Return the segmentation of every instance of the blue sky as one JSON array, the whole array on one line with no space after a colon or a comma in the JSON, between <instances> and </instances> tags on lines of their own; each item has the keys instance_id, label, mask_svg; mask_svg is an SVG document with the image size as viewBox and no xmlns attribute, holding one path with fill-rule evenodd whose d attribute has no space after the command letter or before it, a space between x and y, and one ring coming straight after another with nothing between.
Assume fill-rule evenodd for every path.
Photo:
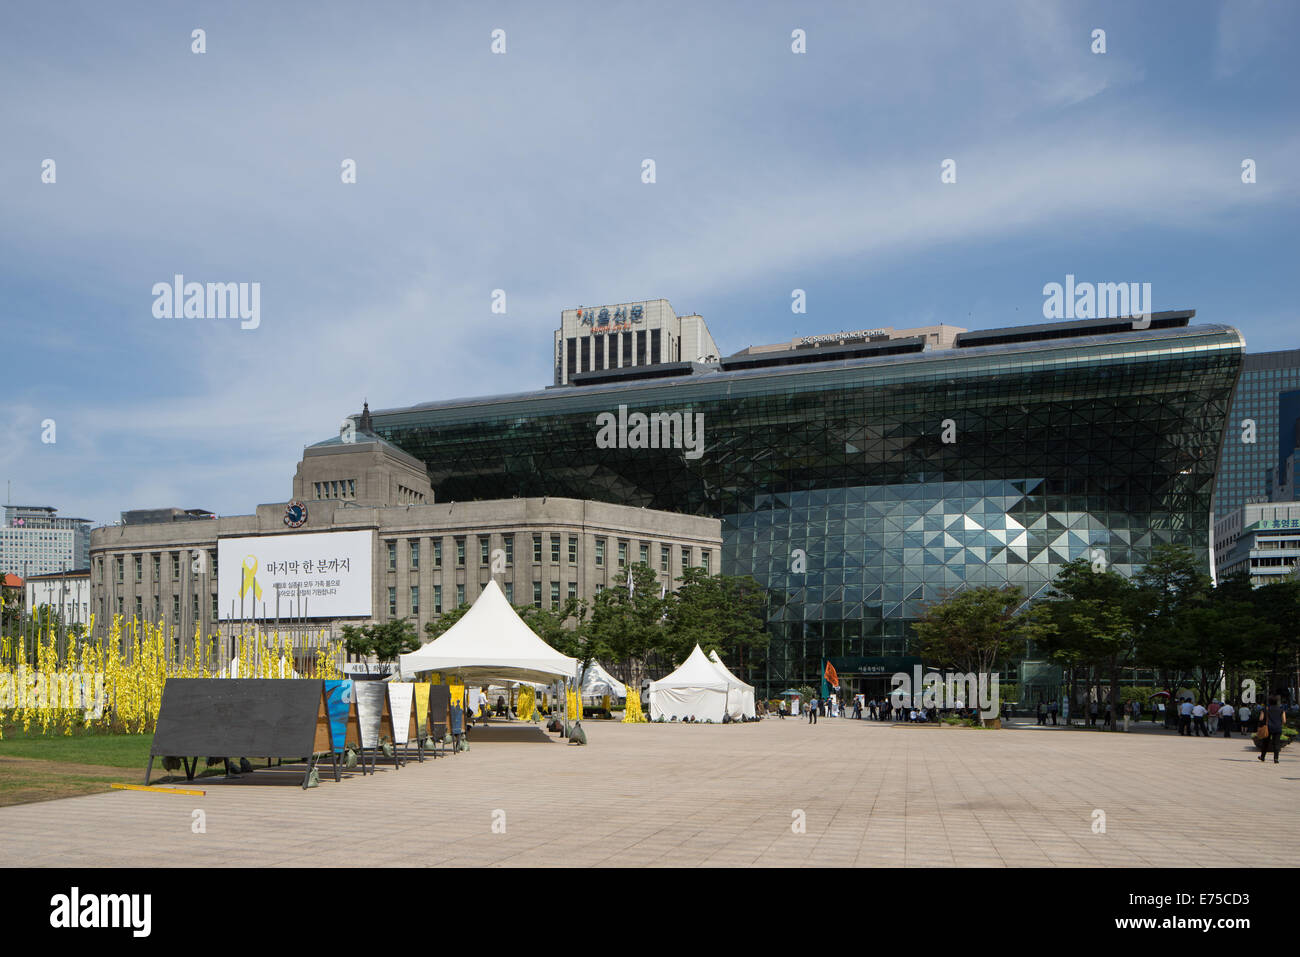
<instances>
[{"instance_id":1,"label":"blue sky","mask_svg":"<svg viewBox=\"0 0 1300 957\"><path fill-rule=\"evenodd\" d=\"M177 505L234 514L287 498L302 446L329 436L366 396L374 409L549 385L552 337L563 307L656 298L704 316L723 351L840 329L944 323L981 328L1041 321L1044 283L1078 280L1151 283L1155 309L1196 308L1200 320L1238 325L1253 352L1300 347L1295 285L1300 161L1300 5L1266 0L1226 3L899 3L482 3L33 5L7 12L0 40L4 140L0 155L0 305L6 414L0 422L0 480L13 482L13 499L111 523L122 509ZM154 318L152 287L179 272L189 280L261 283L261 322ZM807 290L808 314L790 313L793 288ZM940 183L940 163L957 160L957 184ZM340 182L341 162L357 161L357 184ZM793 29L807 31L807 54L791 53ZM1256 160L1257 183L1241 183L1242 159ZM206 30L207 53L190 52L194 28ZM506 30L506 55L490 53L495 28ZM489 310L496 288L507 291L507 314ZM640 182L644 158L655 159L657 183ZM55 159L57 182L41 183L41 162ZM56 443L41 443L43 420L56 420ZM1106 30L1106 54L1090 52L1096 28Z\"/></svg>"}]
</instances>

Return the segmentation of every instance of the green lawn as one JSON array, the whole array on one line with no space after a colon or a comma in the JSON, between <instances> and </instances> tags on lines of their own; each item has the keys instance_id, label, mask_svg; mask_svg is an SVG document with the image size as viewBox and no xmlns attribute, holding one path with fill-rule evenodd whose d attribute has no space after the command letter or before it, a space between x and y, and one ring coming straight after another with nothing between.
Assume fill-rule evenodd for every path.
<instances>
[{"instance_id":1,"label":"green lawn","mask_svg":"<svg viewBox=\"0 0 1300 957\"><path fill-rule=\"evenodd\" d=\"M148 760L152 734L75 734L71 736L41 735L34 731L24 734L20 728L6 727L0 743L0 757L16 757L88 765L138 769L142 775Z\"/></svg>"}]
</instances>

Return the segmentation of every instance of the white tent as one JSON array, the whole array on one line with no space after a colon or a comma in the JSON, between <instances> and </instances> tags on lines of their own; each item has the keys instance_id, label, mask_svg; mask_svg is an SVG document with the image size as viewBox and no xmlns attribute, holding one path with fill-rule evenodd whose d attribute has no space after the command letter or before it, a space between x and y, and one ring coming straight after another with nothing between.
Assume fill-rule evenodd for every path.
<instances>
[{"instance_id":1,"label":"white tent","mask_svg":"<svg viewBox=\"0 0 1300 957\"><path fill-rule=\"evenodd\" d=\"M729 683L697 645L679 669L664 678L650 683L650 718L653 722L661 717L671 720L674 715L679 720L692 716L699 721L711 720L720 724L726 711Z\"/></svg>"},{"instance_id":2,"label":"white tent","mask_svg":"<svg viewBox=\"0 0 1300 957\"><path fill-rule=\"evenodd\" d=\"M756 717L755 689L739 679L725 666L717 651L712 651L709 656L711 661L728 682L727 712L735 719Z\"/></svg>"},{"instance_id":3,"label":"white tent","mask_svg":"<svg viewBox=\"0 0 1300 957\"><path fill-rule=\"evenodd\" d=\"M620 700L626 698L626 690L625 685L606 671L597 660L592 660L583 673L581 683L581 693L583 697L597 698L607 695Z\"/></svg>"},{"instance_id":4,"label":"white tent","mask_svg":"<svg viewBox=\"0 0 1300 957\"><path fill-rule=\"evenodd\" d=\"M575 681L579 662L555 650L532 631L514 611L495 580L491 580L465 615L443 634L414 652L399 656L402 675L431 671L447 673L475 687L493 682L520 681L549 684L558 680Z\"/></svg>"}]
</instances>

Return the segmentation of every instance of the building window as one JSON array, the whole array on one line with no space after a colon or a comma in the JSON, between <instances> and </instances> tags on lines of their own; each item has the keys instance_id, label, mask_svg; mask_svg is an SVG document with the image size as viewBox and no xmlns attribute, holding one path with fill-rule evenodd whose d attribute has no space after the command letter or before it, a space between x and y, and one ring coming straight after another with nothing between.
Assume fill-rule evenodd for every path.
<instances>
[{"instance_id":1,"label":"building window","mask_svg":"<svg viewBox=\"0 0 1300 957\"><path fill-rule=\"evenodd\" d=\"M649 563L649 552L650 546L646 542L639 545L639 562L648 565Z\"/></svg>"},{"instance_id":2,"label":"building window","mask_svg":"<svg viewBox=\"0 0 1300 957\"><path fill-rule=\"evenodd\" d=\"M123 608L123 598L120 596L118 596L116 602L116 614L121 617L124 613Z\"/></svg>"},{"instance_id":3,"label":"building window","mask_svg":"<svg viewBox=\"0 0 1300 957\"><path fill-rule=\"evenodd\" d=\"M552 609L557 608L559 604L560 588L560 582L550 582L550 604Z\"/></svg>"},{"instance_id":4,"label":"building window","mask_svg":"<svg viewBox=\"0 0 1300 957\"><path fill-rule=\"evenodd\" d=\"M681 564L683 572L684 571L691 566L691 551L689 547L681 547Z\"/></svg>"},{"instance_id":5,"label":"building window","mask_svg":"<svg viewBox=\"0 0 1300 957\"><path fill-rule=\"evenodd\" d=\"M490 539L486 536L479 536L480 566L487 566L490 562L489 553L490 555Z\"/></svg>"},{"instance_id":6,"label":"building window","mask_svg":"<svg viewBox=\"0 0 1300 957\"><path fill-rule=\"evenodd\" d=\"M550 543L551 559L551 564L558 564L560 561L560 547L561 537L557 534L552 534Z\"/></svg>"},{"instance_id":7,"label":"building window","mask_svg":"<svg viewBox=\"0 0 1300 957\"><path fill-rule=\"evenodd\" d=\"M161 614L161 602L159 596L155 595L153 598L153 617L156 622Z\"/></svg>"},{"instance_id":8,"label":"building window","mask_svg":"<svg viewBox=\"0 0 1300 957\"><path fill-rule=\"evenodd\" d=\"M581 358L581 367L580 371L589 371L592 369L591 356L591 342L590 338L585 336L580 340Z\"/></svg>"},{"instance_id":9,"label":"building window","mask_svg":"<svg viewBox=\"0 0 1300 957\"><path fill-rule=\"evenodd\" d=\"M135 578L137 582L143 581L143 564L142 557L138 554L134 556Z\"/></svg>"},{"instance_id":10,"label":"building window","mask_svg":"<svg viewBox=\"0 0 1300 957\"><path fill-rule=\"evenodd\" d=\"M458 609L466 604L466 587L464 583L460 583L456 585L457 605Z\"/></svg>"},{"instance_id":11,"label":"building window","mask_svg":"<svg viewBox=\"0 0 1300 957\"><path fill-rule=\"evenodd\" d=\"M433 613L439 616L442 612L442 590L441 585L433 585Z\"/></svg>"},{"instance_id":12,"label":"building window","mask_svg":"<svg viewBox=\"0 0 1300 957\"><path fill-rule=\"evenodd\" d=\"M540 564L542 560L542 538L540 534L533 534L533 564Z\"/></svg>"},{"instance_id":13,"label":"building window","mask_svg":"<svg viewBox=\"0 0 1300 957\"><path fill-rule=\"evenodd\" d=\"M598 568L604 566L606 539L600 538L595 540L595 564Z\"/></svg>"},{"instance_id":14,"label":"building window","mask_svg":"<svg viewBox=\"0 0 1300 957\"><path fill-rule=\"evenodd\" d=\"M636 341L636 356L635 365L640 366L647 364L647 343L645 331L639 331L635 333Z\"/></svg>"},{"instance_id":15,"label":"building window","mask_svg":"<svg viewBox=\"0 0 1300 957\"><path fill-rule=\"evenodd\" d=\"M192 593L192 617L196 622L200 617L199 597L197 593Z\"/></svg>"},{"instance_id":16,"label":"building window","mask_svg":"<svg viewBox=\"0 0 1300 957\"><path fill-rule=\"evenodd\" d=\"M667 545L661 545L660 552L660 561L661 571L668 572L670 569L670 547Z\"/></svg>"},{"instance_id":17,"label":"building window","mask_svg":"<svg viewBox=\"0 0 1300 957\"><path fill-rule=\"evenodd\" d=\"M595 586L595 593L598 595L602 593L605 589L605 585L602 583L597 583Z\"/></svg>"},{"instance_id":18,"label":"building window","mask_svg":"<svg viewBox=\"0 0 1300 957\"><path fill-rule=\"evenodd\" d=\"M393 586L388 586L388 606L390 618L396 618L397 614L397 589Z\"/></svg>"},{"instance_id":19,"label":"building window","mask_svg":"<svg viewBox=\"0 0 1300 957\"><path fill-rule=\"evenodd\" d=\"M507 602L513 605L513 582L506 582L504 585L504 591Z\"/></svg>"},{"instance_id":20,"label":"building window","mask_svg":"<svg viewBox=\"0 0 1300 957\"><path fill-rule=\"evenodd\" d=\"M533 606L537 608L542 608L542 586L541 582L533 582Z\"/></svg>"},{"instance_id":21,"label":"building window","mask_svg":"<svg viewBox=\"0 0 1300 957\"><path fill-rule=\"evenodd\" d=\"M621 569L625 568L627 564L627 541L619 541L617 547L618 554L617 563L617 567Z\"/></svg>"},{"instance_id":22,"label":"building window","mask_svg":"<svg viewBox=\"0 0 1300 957\"><path fill-rule=\"evenodd\" d=\"M180 599L179 595L173 595L172 608L172 622L174 625L179 623L180 613Z\"/></svg>"},{"instance_id":23,"label":"building window","mask_svg":"<svg viewBox=\"0 0 1300 957\"><path fill-rule=\"evenodd\" d=\"M507 535L504 540L505 563L508 567L513 565L513 555L514 535Z\"/></svg>"},{"instance_id":24,"label":"building window","mask_svg":"<svg viewBox=\"0 0 1300 957\"><path fill-rule=\"evenodd\" d=\"M568 541L568 562L571 566L577 564L578 550L578 538L575 536L569 536Z\"/></svg>"},{"instance_id":25,"label":"building window","mask_svg":"<svg viewBox=\"0 0 1300 957\"><path fill-rule=\"evenodd\" d=\"M465 537L461 536L456 538L456 567L463 568L466 562L466 542Z\"/></svg>"},{"instance_id":26,"label":"building window","mask_svg":"<svg viewBox=\"0 0 1300 957\"><path fill-rule=\"evenodd\" d=\"M161 556L157 553L152 554L153 577L153 581L157 582L161 580Z\"/></svg>"},{"instance_id":27,"label":"building window","mask_svg":"<svg viewBox=\"0 0 1300 957\"><path fill-rule=\"evenodd\" d=\"M218 572L218 565L217 561L218 553L215 549L208 552L210 572L209 573L214 580L216 579Z\"/></svg>"},{"instance_id":28,"label":"building window","mask_svg":"<svg viewBox=\"0 0 1300 957\"><path fill-rule=\"evenodd\" d=\"M650 330L650 362L655 363L664 361L661 351L661 333L659 329Z\"/></svg>"},{"instance_id":29,"label":"building window","mask_svg":"<svg viewBox=\"0 0 1300 957\"><path fill-rule=\"evenodd\" d=\"M137 595L134 600L135 604L135 615L137 619L143 619L143 614L142 597Z\"/></svg>"},{"instance_id":30,"label":"building window","mask_svg":"<svg viewBox=\"0 0 1300 957\"><path fill-rule=\"evenodd\" d=\"M218 596L214 594L211 597L211 621L216 622L219 617Z\"/></svg>"},{"instance_id":31,"label":"building window","mask_svg":"<svg viewBox=\"0 0 1300 957\"><path fill-rule=\"evenodd\" d=\"M410 615L418 617L420 612L419 605L419 586L410 586Z\"/></svg>"},{"instance_id":32,"label":"building window","mask_svg":"<svg viewBox=\"0 0 1300 957\"><path fill-rule=\"evenodd\" d=\"M568 338L565 340L566 346L566 370L567 368L566 381L576 373L577 342L576 338Z\"/></svg>"},{"instance_id":33,"label":"building window","mask_svg":"<svg viewBox=\"0 0 1300 957\"><path fill-rule=\"evenodd\" d=\"M704 549L701 554L702 566L705 574L711 574L711 553Z\"/></svg>"},{"instance_id":34,"label":"building window","mask_svg":"<svg viewBox=\"0 0 1300 957\"><path fill-rule=\"evenodd\" d=\"M355 480L347 480L348 492L348 498L355 498Z\"/></svg>"},{"instance_id":35,"label":"building window","mask_svg":"<svg viewBox=\"0 0 1300 957\"><path fill-rule=\"evenodd\" d=\"M569 582L567 588L567 597L574 600L577 596L577 587L576 582Z\"/></svg>"},{"instance_id":36,"label":"building window","mask_svg":"<svg viewBox=\"0 0 1300 957\"><path fill-rule=\"evenodd\" d=\"M432 543L433 553L433 567L440 568L442 564L442 540L439 538L435 538Z\"/></svg>"}]
</instances>

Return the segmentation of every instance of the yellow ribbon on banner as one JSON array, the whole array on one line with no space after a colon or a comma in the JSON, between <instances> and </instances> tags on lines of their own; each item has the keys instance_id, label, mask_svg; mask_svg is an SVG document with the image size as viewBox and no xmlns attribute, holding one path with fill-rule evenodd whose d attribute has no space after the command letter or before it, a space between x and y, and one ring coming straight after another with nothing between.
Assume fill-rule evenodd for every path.
<instances>
[{"instance_id":1,"label":"yellow ribbon on banner","mask_svg":"<svg viewBox=\"0 0 1300 957\"><path fill-rule=\"evenodd\" d=\"M263 592L261 586L256 580L255 575L257 568L257 560L255 556L249 555L244 561L242 568L242 580L239 594L241 601L251 588L256 599L261 599Z\"/></svg>"}]
</instances>

